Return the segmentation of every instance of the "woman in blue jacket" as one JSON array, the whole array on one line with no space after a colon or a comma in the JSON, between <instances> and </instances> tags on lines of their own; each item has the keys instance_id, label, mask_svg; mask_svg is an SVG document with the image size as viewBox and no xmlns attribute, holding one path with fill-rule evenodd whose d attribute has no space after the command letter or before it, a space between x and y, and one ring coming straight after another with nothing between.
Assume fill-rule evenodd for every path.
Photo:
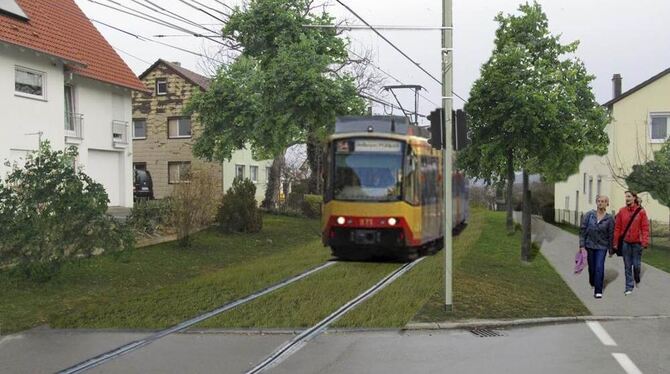
<instances>
[{"instance_id":1,"label":"woman in blue jacket","mask_svg":"<svg viewBox=\"0 0 670 374\"><path fill-rule=\"evenodd\" d=\"M604 265L606 256L612 245L615 223L613 217L606 211L609 204L609 197L600 195L596 198L597 209L587 212L582 219L580 230L580 250L587 250L587 255L589 278L589 282L594 290L594 298L602 298L604 279Z\"/></svg>"}]
</instances>

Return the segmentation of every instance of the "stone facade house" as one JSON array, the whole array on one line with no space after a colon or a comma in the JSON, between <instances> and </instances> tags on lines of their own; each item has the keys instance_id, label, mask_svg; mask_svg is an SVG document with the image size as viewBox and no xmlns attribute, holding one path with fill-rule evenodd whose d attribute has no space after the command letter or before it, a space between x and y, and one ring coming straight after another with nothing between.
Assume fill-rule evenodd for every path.
<instances>
[{"instance_id":1,"label":"stone facade house","mask_svg":"<svg viewBox=\"0 0 670 374\"><path fill-rule=\"evenodd\" d=\"M249 150L240 150L234 153L231 160L224 162L209 162L196 158L192 153L192 148L202 129L196 117L184 116L183 109L196 90L207 90L210 82L208 78L184 68L178 63L160 59L138 77L150 91L146 93L138 92L133 95L133 168L148 170L152 177L155 198L164 198L170 196L174 185L186 181L189 169L205 170L215 175L219 182L216 190L222 193L230 187L235 176L240 176L251 179L257 186L256 200L261 201L264 195L271 160L254 161Z\"/></svg>"}]
</instances>

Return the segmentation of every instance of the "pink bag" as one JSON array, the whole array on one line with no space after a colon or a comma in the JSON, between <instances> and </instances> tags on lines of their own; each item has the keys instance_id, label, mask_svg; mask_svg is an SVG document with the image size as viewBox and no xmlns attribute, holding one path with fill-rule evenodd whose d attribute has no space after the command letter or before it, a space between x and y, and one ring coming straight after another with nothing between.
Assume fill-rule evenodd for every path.
<instances>
[{"instance_id":1,"label":"pink bag","mask_svg":"<svg viewBox=\"0 0 670 374\"><path fill-rule=\"evenodd\" d=\"M575 262L574 273L576 274L580 274L585 267L587 262L587 254L585 250L579 249L581 250L578 250L575 256Z\"/></svg>"}]
</instances>

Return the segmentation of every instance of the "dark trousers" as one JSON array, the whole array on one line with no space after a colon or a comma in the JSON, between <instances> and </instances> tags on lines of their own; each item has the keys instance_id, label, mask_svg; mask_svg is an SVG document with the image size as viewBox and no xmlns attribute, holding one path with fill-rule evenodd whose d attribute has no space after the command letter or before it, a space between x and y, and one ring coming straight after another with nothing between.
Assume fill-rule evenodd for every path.
<instances>
[{"instance_id":1,"label":"dark trousers","mask_svg":"<svg viewBox=\"0 0 670 374\"><path fill-rule=\"evenodd\" d=\"M624 242L622 250L622 254L624 262L626 284L625 289L626 291L634 289L634 282L638 283L640 282L641 262L642 248L640 243L630 243Z\"/></svg>"},{"instance_id":2,"label":"dark trousers","mask_svg":"<svg viewBox=\"0 0 670 374\"><path fill-rule=\"evenodd\" d=\"M604 277L604 266L607 250L601 249L587 249L587 256L589 276L589 284L595 288L594 293L603 293Z\"/></svg>"}]
</instances>

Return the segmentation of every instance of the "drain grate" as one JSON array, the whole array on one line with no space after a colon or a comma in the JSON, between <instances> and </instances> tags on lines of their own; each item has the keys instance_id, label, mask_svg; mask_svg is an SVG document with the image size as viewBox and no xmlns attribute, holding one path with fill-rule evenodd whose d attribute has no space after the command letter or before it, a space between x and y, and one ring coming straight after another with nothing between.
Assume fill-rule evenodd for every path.
<instances>
[{"instance_id":1,"label":"drain grate","mask_svg":"<svg viewBox=\"0 0 670 374\"><path fill-rule=\"evenodd\" d=\"M470 332L475 335L479 337L496 337L505 336L503 333L498 331L484 328L479 328L475 329L471 329Z\"/></svg>"}]
</instances>

